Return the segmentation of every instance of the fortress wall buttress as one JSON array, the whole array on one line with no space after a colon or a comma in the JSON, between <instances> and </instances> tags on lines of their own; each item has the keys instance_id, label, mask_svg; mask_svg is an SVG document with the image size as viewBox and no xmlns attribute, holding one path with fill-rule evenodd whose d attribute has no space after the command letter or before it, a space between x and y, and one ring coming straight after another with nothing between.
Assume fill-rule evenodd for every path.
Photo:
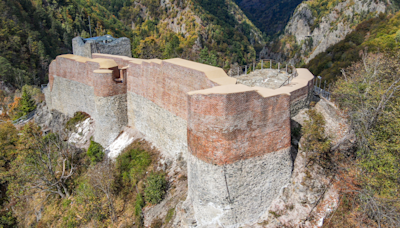
<instances>
[{"instance_id":1,"label":"fortress wall buttress","mask_svg":"<svg viewBox=\"0 0 400 228\"><path fill-rule=\"evenodd\" d=\"M264 97L254 90L246 86L236 85L225 89L216 87L212 89L203 90L189 93L188 142L189 153L188 158L188 168L189 192L188 199L192 201L198 225L203 226L210 226L218 224L224 227L235 227L256 221L267 209L274 198L278 195L281 188L287 184L291 176L292 166L290 151L291 145L290 138L290 94L284 94L268 97Z\"/></svg>"},{"instance_id":2,"label":"fortress wall buttress","mask_svg":"<svg viewBox=\"0 0 400 228\"><path fill-rule=\"evenodd\" d=\"M94 62L86 58L69 55L60 56L50 64L49 87L44 90L47 103L50 109L54 109L66 115L71 117L78 111L88 113L95 121L96 128L94 140L100 143L104 146L108 146L119 134L127 123L127 119L126 82L117 82L114 80L116 76L116 66L115 62L108 62L104 60L97 60Z\"/></svg>"}]
</instances>

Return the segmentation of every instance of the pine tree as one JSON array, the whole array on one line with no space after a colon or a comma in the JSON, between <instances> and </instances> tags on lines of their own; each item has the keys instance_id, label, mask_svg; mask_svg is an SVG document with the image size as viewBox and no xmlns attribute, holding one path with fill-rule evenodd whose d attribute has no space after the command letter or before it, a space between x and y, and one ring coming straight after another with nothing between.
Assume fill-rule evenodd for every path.
<instances>
[{"instance_id":1,"label":"pine tree","mask_svg":"<svg viewBox=\"0 0 400 228\"><path fill-rule=\"evenodd\" d=\"M19 111L20 115L23 116L24 116L36 109L36 103L34 99L32 98L31 94L27 91L27 87L25 85L22 89L22 94L21 105Z\"/></svg>"}]
</instances>

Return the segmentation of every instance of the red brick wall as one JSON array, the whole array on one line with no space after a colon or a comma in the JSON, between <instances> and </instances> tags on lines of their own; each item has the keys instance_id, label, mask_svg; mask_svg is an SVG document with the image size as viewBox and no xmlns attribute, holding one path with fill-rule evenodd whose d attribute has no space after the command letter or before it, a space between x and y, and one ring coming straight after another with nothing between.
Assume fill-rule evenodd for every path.
<instances>
[{"instance_id":1,"label":"red brick wall","mask_svg":"<svg viewBox=\"0 0 400 228\"><path fill-rule=\"evenodd\" d=\"M54 79L54 77L57 73L57 63L54 59L49 66L49 81L50 91L52 91Z\"/></svg>"},{"instance_id":2,"label":"red brick wall","mask_svg":"<svg viewBox=\"0 0 400 228\"><path fill-rule=\"evenodd\" d=\"M119 71L117 67L112 68L109 70L113 70L113 74L97 74L92 72L100 68L99 63L89 61L85 63L66 58L59 56L56 60L51 63L49 73L50 90L52 90L54 78L56 76L75 81L82 83L86 85L94 87L96 97L97 96L113 96L126 93L126 80L122 83L115 82L113 78L119 77Z\"/></svg>"},{"instance_id":3,"label":"red brick wall","mask_svg":"<svg viewBox=\"0 0 400 228\"><path fill-rule=\"evenodd\" d=\"M231 94L212 94L208 95L196 94L188 96L189 102L188 129L188 145L190 153L202 160L206 162L218 165L230 164L240 160L256 157L290 147L291 143L290 120L290 95L280 95L264 98L254 91Z\"/></svg>"},{"instance_id":4,"label":"red brick wall","mask_svg":"<svg viewBox=\"0 0 400 228\"><path fill-rule=\"evenodd\" d=\"M126 93L126 83L115 83L113 73L93 73L94 83L94 90L95 96L104 97L113 96Z\"/></svg>"},{"instance_id":5,"label":"red brick wall","mask_svg":"<svg viewBox=\"0 0 400 228\"><path fill-rule=\"evenodd\" d=\"M143 61L142 64L136 64L125 60L121 57L94 55L94 58L101 57L115 60L117 64L127 64L129 67L127 71L127 91L135 93L150 100L159 106L184 119L187 120L187 92L210 88L217 85L208 79L206 75L202 72L170 63L166 62L160 63Z\"/></svg>"}]
</instances>

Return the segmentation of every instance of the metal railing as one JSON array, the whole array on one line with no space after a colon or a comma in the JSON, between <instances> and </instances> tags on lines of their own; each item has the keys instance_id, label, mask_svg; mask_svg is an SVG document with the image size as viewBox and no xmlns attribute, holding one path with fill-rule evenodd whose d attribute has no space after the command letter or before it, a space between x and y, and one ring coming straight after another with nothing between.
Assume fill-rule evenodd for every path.
<instances>
[{"instance_id":1,"label":"metal railing","mask_svg":"<svg viewBox=\"0 0 400 228\"><path fill-rule=\"evenodd\" d=\"M328 100L331 100L331 93L322 89L317 86L314 86L314 90L315 94L316 94L325 98Z\"/></svg>"},{"instance_id":2,"label":"metal railing","mask_svg":"<svg viewBox=\"0 0 400 228\"><path fill-rule=\"evenodd\" d=\"M316 94L325 98L329 100L331 100L331 95L330 90L331 84L326 85L326 81L324 81L323 86L323 90L322 87L322 77L320 76L318 76L314 78L314 90L315 94ZM319 86L318 83L318 79L319 81Z\"/></svg>"},{"instance_id":3,"label":"metal railing","mask_svg":"<svg viewBox=\"0 0 400 228\"><path fill-rule=\"evenodd\" d=\"M283 70L289 74L293 74L295 68L294 67L287 64L283 64L275 60L269 59L260 59L250 64L234 67L230 70L230 77L236 77L250 73L258 70L271 69L276 69L279 71Z\"/></svg>"}]
</instances>

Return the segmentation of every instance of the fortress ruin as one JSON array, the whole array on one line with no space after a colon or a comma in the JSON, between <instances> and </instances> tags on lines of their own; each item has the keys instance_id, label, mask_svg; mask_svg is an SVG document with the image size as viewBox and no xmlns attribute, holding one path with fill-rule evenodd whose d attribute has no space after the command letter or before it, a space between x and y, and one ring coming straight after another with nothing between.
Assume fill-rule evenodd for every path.
<instances>
[{"instance_id":1,"label":"fortress ruin","mask_svg":"<svg viewBox=\"0 0 400 228\"><path fill-rule=\"evenodd\" d=\"M50 64L49 85L44 91L49 109L55 109L69 116L79 111L86 112L94 119L96 128L94 140L106 147L114 141L125 127L134 128L140 132L166 155L177 158L181 156L187 161L189 189L187 200L193 205L196 220L199 227L220 225L224 227L236 227L254 222L266 212L272 200L278 196L280 190L289 182L293 166L290 152L291 146L290 116L306 105L312 92L314 76L306 69L297 69L298 76L292 80L290 84L277 89L254 87L238 84L236 79L229 76L220 68L180 59L160 60L156 59L146 60L106 54L92 54L92 59L75 55L60 55Z\"/></svg>"},{"instance_id":2,"label":"fortress ruin","mask_svg":"<svg viewBox=\"0 0 400 228\"><path fill-rule=\"evenodd\" d=\"M103 36L95 37L85 39L80 36L76 37L72 40L73 54L84 57L91 58L93 53L111 54L115 55L119 55L123 56L132 57L130 39L125 37L119 38L114 38L110 35Z\"/></svg>"}]
</instances>

